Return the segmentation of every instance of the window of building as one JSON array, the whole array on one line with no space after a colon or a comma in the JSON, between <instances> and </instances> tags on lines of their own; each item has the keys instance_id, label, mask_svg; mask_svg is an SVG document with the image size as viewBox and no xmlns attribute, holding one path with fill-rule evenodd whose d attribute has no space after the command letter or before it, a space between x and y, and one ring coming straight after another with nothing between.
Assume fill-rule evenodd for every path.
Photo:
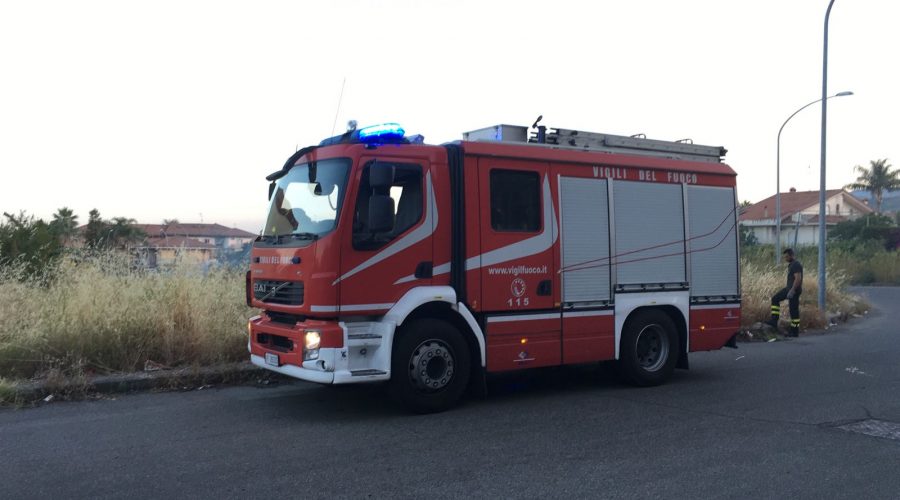
<instances>
[{"instance_id":1,"label":"window of building","mask_svg":"<svg viewBox=\"0 0 900 500\"><path fill-rule=\"evenodd\" d=\"M537 172L494 169L490 172L490 178L491 228L499 232L535 232L541 230L541 210L540 177Z\"/></svg>"},{"instance_id":2,"label":"window of building","mask_svg":"<svg viewBox=\"0 0 900 500\"><path fill-rule=\"evenodd\" d=\"M838 202L838 204L836 204L835 213L837 215L841 215L841 206Z\"/></svg>"},{"instance_id":3,"label":"window of building","mask_svg":"<svg viewBox=\"0 0 900 500\"><path fill-rule=\"evenodd\" d=\"M369 250L380 248L416 225L422 218L424 204L422 174L421 166L413 164L385 164L379 161L375 168L394 168L394 179L392 185L387 193L394 201L394 221L392 229L382 232L373 232L369 230L369 200L373 193L369 180L371 164L367 165L363 171L359 188L353 224L353 248L360 250Z\"/></svg>"}]
</instances>

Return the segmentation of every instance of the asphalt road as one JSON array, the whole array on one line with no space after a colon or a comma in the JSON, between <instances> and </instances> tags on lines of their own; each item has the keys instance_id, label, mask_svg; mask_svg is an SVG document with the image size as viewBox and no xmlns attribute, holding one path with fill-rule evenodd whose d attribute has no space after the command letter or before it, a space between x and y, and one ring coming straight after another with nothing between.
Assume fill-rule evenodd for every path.
<instances>
[{"instance_id":1,"label":"asphalt road","mask_svg":"<svg viewBox=\"0 0 900 500\"><path fill-rule=\"evenodd\" d=\"M491 395L440 415L418 416L405 415L372 387L324 387L300 383L265 388L241 387L124 396L114 400L52 404L33 409L0 411L0 498L242 498L247 497L294 498L467 498L609 497L658 498L900 498L900 288L871 288L862 290L876 307L867 318L791 341L740 345L740 349L692 355L690 371L678 371L671 383L658 388L638 389L619 385L606 369L563 369L493 382Z\"/></svg>"}]
</instances>

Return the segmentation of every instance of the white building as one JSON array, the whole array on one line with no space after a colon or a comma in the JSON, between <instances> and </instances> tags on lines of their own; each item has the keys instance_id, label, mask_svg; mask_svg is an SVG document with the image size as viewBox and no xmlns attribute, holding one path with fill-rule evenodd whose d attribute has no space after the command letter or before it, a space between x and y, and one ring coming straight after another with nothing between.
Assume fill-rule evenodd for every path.
<instances>
[{"instance_id":1,"label":"white building","mask_svg":"<svg viewBox=\"0 0 900 500\"><path fill-rule=\"evenodd\" d=\"M781 194L781 241L783 247L817 244L819 235L819 191L810 191L798 192L792 188L790 192ZM742 210L740 216L740 225L751 230L760 244L774 244L776 229L776 196L774 195ZM826 227L832 227L838 223L874 212L869 206L852 196L848 191L842 189L826 190Z\"/></svg>"}]
</instances>

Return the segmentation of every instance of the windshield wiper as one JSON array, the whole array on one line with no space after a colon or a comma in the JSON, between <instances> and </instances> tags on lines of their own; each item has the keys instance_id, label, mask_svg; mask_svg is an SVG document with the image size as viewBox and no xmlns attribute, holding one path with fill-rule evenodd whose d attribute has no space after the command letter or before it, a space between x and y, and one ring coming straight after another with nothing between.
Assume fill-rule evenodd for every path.
<instances>
[{"instance_id":1,"label":"windshield wiper","mask_svg":"<svg viewBox=\"0 0 900 500\"><path fill-rule=\"evenodd\" d=\"M302 232L298 233L290 233L271 235L262 235L262 241L269 242L276 245L281 244L284 238L289 238L295 240L310 240L314 241L320 238L319 234L307 232Z\"/></svg>"},{"instance_id":2,"label":"windshield wiper","mask_svg":"<svg viewBox=\"0 0 900 500\"><path fill-rule=\"evenodd\" d=\"M319 235L315 233L305 232L298 233L292 233L291 236L293 239L310 240L317 240L319 237Z\"/></svg>"}]
</instances>

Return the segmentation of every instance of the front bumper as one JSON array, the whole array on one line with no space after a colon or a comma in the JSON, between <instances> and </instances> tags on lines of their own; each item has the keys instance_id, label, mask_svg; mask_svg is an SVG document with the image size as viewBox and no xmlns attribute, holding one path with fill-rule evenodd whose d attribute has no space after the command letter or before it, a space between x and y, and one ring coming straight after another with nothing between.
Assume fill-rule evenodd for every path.
<instances>
[{"instance_id":1,"label":"front bumper","mask_svg":"<svg viewBox=\"0 0 900 500\"><path fill-rule=\"evenodd\" d=\"M279 373L286 376L317 383L328 384L334 383L335 373L315 368L306 368L289 364L284 364L277 367L266 363L265 358L251 353L251 363L262 368Z\"/></svg>"},{"instance_id":2,"label":"front bumper","mask_svg":"<svg viewBox=\"0 0 900 500\"><path fill-rule=\"evenodd\" d=\"M388 322L358 322L312 321L300 322L293 326L271 321L265 315L251 318L249 325L249 339L248 346L251 362L255 365L289 377L322 384L342 384L380 381L390 379L390 352L395 324ZM320 331L322 340L317 358L303 361L303 339L307 330ZM276 354L279 360L278 367L266 362L266 353ZM278 338L277 344L271 340Z\"/></svg>"}]
</instances>

